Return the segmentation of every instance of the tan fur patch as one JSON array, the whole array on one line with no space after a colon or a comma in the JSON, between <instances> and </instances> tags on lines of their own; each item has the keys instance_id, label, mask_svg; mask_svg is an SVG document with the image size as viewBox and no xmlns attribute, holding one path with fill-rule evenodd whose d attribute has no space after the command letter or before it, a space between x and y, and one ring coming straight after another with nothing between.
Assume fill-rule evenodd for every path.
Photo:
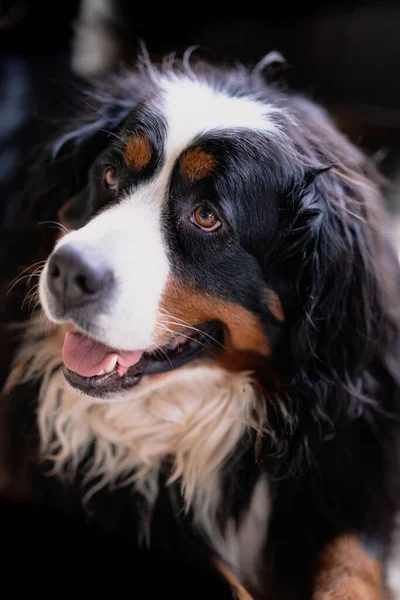
<instances>
[{"instance_id":1,"label":"tan fur patch","mask_svg":"<svg viewBox=\"0 0 400 600\"><path fill-rule=\"evenodd\" d=\"M217 567L220 572L231 586L237 600L253 600L253 598L235 576L229 569L228 567L224 565L221 561L217 561Z\"/></svg>"},{"instance_id":2,"label":"tan fur patch","mask_svg":"<svg viewBox=\"0 0 400 600\"><path fill-rule=\"evenodd\" d=\"M352 535L343 535L332 542L323 552L319 560L319 567L314 586L313 600L383 600L385 596L383 592L381 565L367 554L357 537Z\"/></svg>"},{"instance_id":3,"label":"tan fur patch","mask_svg":"<svg viewBox=\"0 0 400 600\"><path fill-rule=\"evenodd\" d=\"M221 367L233 373L246 371L259 372L260 369L267 370L268 366L266 361L266 357L256 352L240 351L228 348L214 358L214 363L216 367ZM273 378L276 374L271 373Z\"/></svg>"},{"instance_id":4,"label":"tan fur patch","mask_svg":"<svg viewBox=\"0 0 400 600\"><path fill-rule=\"evenodd\" d=\"M152 149L149 139L142 135L136 135L129 138L125 143L124 156L125 163L131 168L137 170L141 170L149 164L152 156Z\"/></svg>"},{"instance_id":5,"label":"tan fur patch","mask_svg":"<svg viewBox=\"0 0 400 600\"><path fill-rule=\"evenodd\" d=\"M216 158L210 153L205 151L200 148L196 148L186 151L181 160L181 170L182 174L193 181L199 180L211 175L215 170L217 163Z\"/></svg>"},{"instance_id":6,"label":"tan fur patch","mask_svg":"<svg viewBox=\"0 0 400 600\"><path fill-rule=\"evenodd\" d=\"M73 203L74 201L74 197L72 197L66 202L61 206L57 213L57 216L59 221L62 225L68 229L72 228L72 223L70 223L66 217L66 214ZM61 239L65 233L61 232L58 237L58 239Z\"/></svg>"},{"instance_id":7,"label":"tan fur patch","mask_svg":"<svg viewBox=\"0 0 400 600\"><path fill-rule=\"evenodd\" d=\"M171 338L171 333L178 333L188 326L197 325L205 321L218 320L225 324L228 332L228 350L243 353L247 361L250 356L251 361L255 358L249 354L265 357L269 356L270 349L261 324L256 315L242 307L194 290L171 279L167 284L160 302L155 336L156 342L161 345Z\"/></svg>"},{"instance_id":8,"label":"tan fur patch","mask_svg":"<svg viewBox=\"0 0 400 600\"><path fill-rule=\"evenodd\" d=\"M269 310L276 320L281 322L284 321L284 314L281 302L278 295L273 290L268 290L268 306Z\"/></svg>"}]
</instances>

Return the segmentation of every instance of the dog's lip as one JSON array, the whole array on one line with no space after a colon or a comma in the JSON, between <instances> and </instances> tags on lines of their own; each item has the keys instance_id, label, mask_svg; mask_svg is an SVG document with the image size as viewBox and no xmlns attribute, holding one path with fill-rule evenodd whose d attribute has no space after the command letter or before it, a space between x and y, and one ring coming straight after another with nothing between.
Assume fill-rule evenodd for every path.
<instances>
[{"instance_id":1,"label":"dog's lip","mask_svg":"<svg viewBox=\"0 0 400 600\"><path fill-rule=\"evenodd\" d=\"M121 376L115 372L100 376L86 377L82 376L75 372L70 370L64 365L63 370L65 379L73 388L77 389L86 395L100 398L107 397L123 390L128 389L138 384L143 376L143 372Z\"/></svg>"},{"instance_id":2,"label":"dog's lip","mask_svg":"<svg viewBox=\"0 0 400 600\"><path fill-rule=\"evenodd\" d=\"M196 326L197 334L190 333L188 341L176 348L170 348L171 343L158 350L151 352L151 348L144 352L138 362L132 366L122 375L116 370L110 373L88 377L80 375L76 372L71 370L64 364L63 370L66 381L73 387L86 395L99 398L109 398L119 393L138 385L144 375L150 375L170 371L189 363L202 354L211 349L215 350L222 347L223 331L222 324L216 321L210 321Z\"/></svg>"}]
</instances>

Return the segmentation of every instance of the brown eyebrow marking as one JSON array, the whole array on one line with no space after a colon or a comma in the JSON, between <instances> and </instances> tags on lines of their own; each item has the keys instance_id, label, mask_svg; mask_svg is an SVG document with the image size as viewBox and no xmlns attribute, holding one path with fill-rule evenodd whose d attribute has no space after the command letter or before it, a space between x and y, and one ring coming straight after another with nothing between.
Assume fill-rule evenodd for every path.
<instances>
[{"instance_id":1,"label":"brown eyebrow marking","mask_svg":"<svg viewBox=\"0 0 400 600\"><path fill-rule=\"evenodd\" d=\"M141 170L149 164L152 156L152 147L150 141L144 136L140 134L128 138L125 144L124 155L124 160L128 167L137 170Z\"/></svg>"},{"instance_id":2,"label":"brown eyebrow marking","mask_svg":"<svg viewBox=\"0 0 400 600\"><path fill-rule=\"evenodd\" d=\"M181 160L181 173L193 181L202 179L212 174L217 166L217 161L214 155L200 148L196 148L186 151Z\"/></svg>"}]
</instances>

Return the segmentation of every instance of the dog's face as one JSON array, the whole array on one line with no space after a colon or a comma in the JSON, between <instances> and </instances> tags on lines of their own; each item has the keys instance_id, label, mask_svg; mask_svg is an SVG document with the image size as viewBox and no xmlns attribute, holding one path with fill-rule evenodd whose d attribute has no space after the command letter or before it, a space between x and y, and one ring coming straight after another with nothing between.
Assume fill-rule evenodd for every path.
<instances>
[{"instance_id":1,"label":"dog's face","mask_svg":"<svg viewBox=\"0 0 400 600\"><path fill-rule=\"evenodd\" d=\"M184 75L159 76L130 110L91 165L87 185L71 201L69 206L80 226L63 237L48 260L40 280L40 299L47 317L56 323L71 322L74 330L66 336L63 352L66 381L88 395L110 398L140 383L143 376L177 369L195 360L224 360L227 367L248 369L269 357L284 325L284 295L291 270L297 267L289 261L283 268L274 260L290 215L297 212L295 190L303 186L313 166L311 157L298 151L296 136L303 126L275 90L259 99L256 92L232 91L230 85ZM316 111L315 123L322 118Z\"/></svg>"}]
</instances>

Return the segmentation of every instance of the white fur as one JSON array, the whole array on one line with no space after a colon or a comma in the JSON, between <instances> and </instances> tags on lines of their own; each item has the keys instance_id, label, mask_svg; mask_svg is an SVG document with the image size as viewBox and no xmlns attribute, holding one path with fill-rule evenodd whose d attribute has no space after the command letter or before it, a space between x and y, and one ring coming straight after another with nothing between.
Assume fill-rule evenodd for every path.
<instances>
[{"instance_id":1,"label":"white fur","mask_svg":"<svg viewBox=\"0 0 400 600\"><path fill-rule=\"evenodd\" d=\"M152 333L155 327L159 301L168 275L169 267L160 231L159 195L151 186L143 190L140 188L119 203L91 220L86 226L65 236L59 242L55 250L67 245L72 246L80 252L94 254L101 263L107 263L112 269L116 282L115 295L110 293L109 306L102 312L94 312L93 317L93 324L96 330L96 338L109 346L122 350L135 350L150 347L153 343ZM54 321L51 298L46 281L47 264L40 278L40 294L42 306L49 318Z\"/></svg>"},{"instance_id":2,"label":"white fur","mask_svg":"<svg viewBox=\"0 0 400 600\"><path fill-rule=\"evenodd\" d=\"M232 97L203 81L194 78L172 75L161 77L160 83L162 94L163 108L168 127L167 148L166 155L174 160L180 152L198 136L214 130L228 130L249 129L261 131L274 135L280 135L280 130L275 117L281 112L277 107L259 102L248 97Z\"/></svg>"},{"instance_id":3,"label":"white fur","mask_svg":"<svg viewBox=\"0 0 400 600\"><path fill-rule=\"evenodd\" d=\"M261 557L266 541L268 525L271 509L269 490L268 484L265 477L261 476L255 487L250 504L246 512L242 521L237 525L233 519L229 519L227 529L225 533L225 544L229 554L229 564L234 566L237 575L241 581L250 583L256 586L260 583L260 575L262 571Z\"/></svg>"},{"instance_id":4,"label":"white fur","mask_svg":"<svg viewBox=\"0 0 400 600\"><path fill-rule=\"evenodd\" d=\"M133 189L115 206L106 210L81 229L65 236L58 244L57 249L67 244L82 252L94 253L101 262L107 262L116 277L118 288L109 308L93 315L94 337L105 344L120 350L146 349L153 346L157 332L158 305L168 277L169 267L162 231L161 208L166 200L168 185L175 162L184 149L199 136L213 130L246 128L260 130L270 135L281 135L274 118L280 110L249 98L232 97L188 75L170 75L157 76L160 94L155 102L159 104L167 123L167 136L164 152L164 163L160 173L150 181ZM48 269L46 265L40 279L40 296L42 305L49 319L55 321L51 295L46 282Z\"/></svg>"}]
</instances>

